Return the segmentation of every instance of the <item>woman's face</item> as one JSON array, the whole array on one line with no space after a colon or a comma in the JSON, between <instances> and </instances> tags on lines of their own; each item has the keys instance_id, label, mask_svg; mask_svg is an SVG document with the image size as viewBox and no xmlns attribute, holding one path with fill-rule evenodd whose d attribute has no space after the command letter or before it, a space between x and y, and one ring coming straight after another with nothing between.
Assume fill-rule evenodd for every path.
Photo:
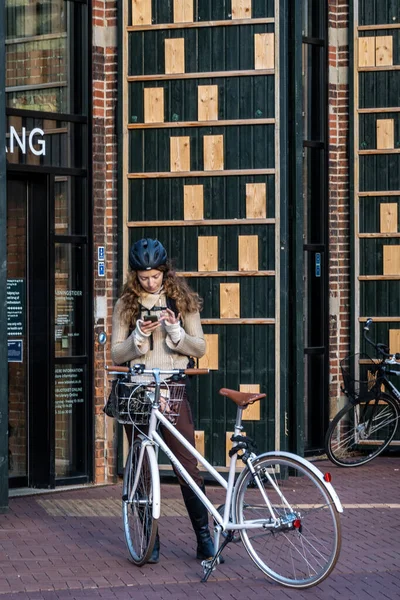
<instances>
[{"instance_id":1,"label":"woman's face","mask_svg":"<svg viewBox=\"0 0 400 600\"><path fill-rule=\"evenodd\" d=\"M163 279L163 273L156 269L151 269L153 270L137 271L138 279L142 287L146 292L150 293L154 293L158 292L162 285Z\"/></svg>"}]
</instances>

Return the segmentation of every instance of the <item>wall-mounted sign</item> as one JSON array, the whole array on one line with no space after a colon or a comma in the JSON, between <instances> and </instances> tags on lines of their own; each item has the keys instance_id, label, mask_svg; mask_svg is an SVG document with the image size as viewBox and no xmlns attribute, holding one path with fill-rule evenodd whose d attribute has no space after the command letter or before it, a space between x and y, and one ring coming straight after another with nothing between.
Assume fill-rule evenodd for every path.
<instances>
[{"instance_id":1,"label":"wall-mounted sign","mask_svg":"<svg viewBox=\"0 0 400 600\"><path fill-rule=\"evenodd\" d=\"M102 276L101 277L105 276L105 263L103 262L99 262L98 265L98 276Z\"/></svg>"},{"instance_id":2,"label":"wall-mounted sign","mask_svg":"<svg viewBox=\"0 0 400 600\"><path fill-rule=\"evenodd\" d=\"M23 340L8 340L8 362L16 362L23 363Z\"/></svg>"},{"instance_id":3,"label":"wall-mounted sign","mask_svg":"<svg viewBox=\"0 0 400 600\"><path fill-rule=\"evenodd\" d=\"M7 329L8 337L21 336L25 335L25 279L7 279Z\"/></svg>"},{"instance_id":4,"label":"wall-mounted sign","mask_svg":"<svg viewBox=\"0 0 400 600\"><path fill-rule=\"evenodd\" d=\"M27 154L28 151L37 156L46 155L46 143L44 139L44 131L37 127L34 128L28 132L26 128L22 126L21 133L18 133L14 126L10 126L8 133L6 136L6 153L14 153L14 151L18 146L23 154ZM35 147L39 145L39 148Z\"/></svg>"},{"instance_id":5,"label":"wall-mounted sign","mask_svg":"<svg viewBox=\"0 0 400 600\"><path fill-rule=\"evenodd\" d=\"M98 249L98 261L104 261L105 259L105 250L104 246L99 246Z\"/></svg>"}]
</instances>

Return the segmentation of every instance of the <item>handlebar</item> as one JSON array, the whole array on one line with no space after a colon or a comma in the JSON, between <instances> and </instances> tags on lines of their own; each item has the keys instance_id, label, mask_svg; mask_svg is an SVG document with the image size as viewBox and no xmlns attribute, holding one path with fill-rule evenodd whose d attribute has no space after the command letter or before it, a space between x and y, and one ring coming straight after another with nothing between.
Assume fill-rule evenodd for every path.
<instances>
[{"instance_id":1,"label":"handlebar","mask_svg":"<svg viewBox=\"0 0 400 600\"><path fill-rule=\"evenodd\" d=\"M393 355L390 352L389 347L382 343L376 343L371 340L368 336L366 332L369 332L369 329L373 322L373 318L368 318L364 326L364 339L371 345L385 358L390 359L396 361L400 361L400 352Z\"/></svg>"},{"instance_id":2,"label":"handlebar","mask_svg":"<svg viewBox=\"0 0 400 600\"><path fill-rule=\"evenodd\" d=\"M109 372L115 373L138 374L153 374L158 369L145 369L144 364L136 364L131 367L108 365L105 366L105 370ZM186 375L190 376L195 375L204 375L209 374L210 369L187 368L189 369L183 369L159 370L160 375L176 375L181 376Z\"/></svg>"}]
</instances>

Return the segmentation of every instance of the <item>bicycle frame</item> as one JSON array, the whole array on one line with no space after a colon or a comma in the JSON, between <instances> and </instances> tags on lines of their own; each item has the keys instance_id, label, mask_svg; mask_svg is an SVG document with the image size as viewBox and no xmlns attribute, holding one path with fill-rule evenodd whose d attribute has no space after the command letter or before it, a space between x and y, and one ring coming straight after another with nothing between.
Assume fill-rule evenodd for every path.
<instances>
[{"instance_id":1,"label":"bicycle frame","mask_svg":"<svg viewBox=\"0 0 400 600\"><path fill-rule=\"evenodd\" d=\"M157 469L152 469L152 473L157 473L153 481L153 518L160 518L160 480L154 444L163 450L175 468L212 515L217 524L215 528L215 549L219 548L219 538L222 531L231 531L245 529L274 528L278 519L270 502L267 494L253 466L252 461L260 458L254 454L251 454L247 464L269 510L272 519L258 519L253 522L246 521L244 525L234 521L235 491L245 471L245 468L239 476L235 485L236 467L238 454L234 453L231 459L227 482L221 475L180 433L176 428L159 410L160 402L160 380L159 373L154 373L156 385L154 401L151 412L148 433L140 436L142 440L142 448L137 467L137 474L139 473L144 452L148 452L151 461L157 464ZM218 511L196 483L179 460L167 445L157 430L157 423L163 424L172 434L206 470L226 491L223 517ZM310 462L296 455L285 452L271 452L260 455L261 457L278 455L282 457L295 458L315 474L324 486L339 512L344 512L341 503L332 485L324 480L322 472ZM292 508L281 493L270 474L266 471L265 475L288 509ZM234 431L234 435L239 435L242 431L242 412L238 407ZM132 490L134 495L137 482L136 477ZM233 448L238 444L234 441Z\"/></svg>"}]
</instances>

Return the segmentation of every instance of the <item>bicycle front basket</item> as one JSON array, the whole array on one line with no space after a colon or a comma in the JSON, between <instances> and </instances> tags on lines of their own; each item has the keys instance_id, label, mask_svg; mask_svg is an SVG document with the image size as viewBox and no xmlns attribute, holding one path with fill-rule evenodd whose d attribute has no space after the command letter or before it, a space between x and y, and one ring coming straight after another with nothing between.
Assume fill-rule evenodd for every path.
<instances>
[{"instance_id":1,"label":"bicycle front basket","mask_svg":"<svg viewBox=\"0 0 400 600\"><path fill-rule=\"evenodd\" d=\"M116 386L116 397L117 397L115 418L122 424L131 424L144 425L148 424L152 402L152 396L148 389L148 385L143 382L131 381L127 382L119 381Z\"/></svg>"},{"instance_id":2,"label":"bicycle front basket","mask_svg":"<svg viewBox=\"0 0 400 600\"><path fill-rule=\"evenodd\" d=\"M366 354L362 353L357 353L350 355L343 359L340 363L343 381L343 389L348 396L355 400L366 397L377 382L375 366L377 361Z\"/></svg>"}]
</instances>

